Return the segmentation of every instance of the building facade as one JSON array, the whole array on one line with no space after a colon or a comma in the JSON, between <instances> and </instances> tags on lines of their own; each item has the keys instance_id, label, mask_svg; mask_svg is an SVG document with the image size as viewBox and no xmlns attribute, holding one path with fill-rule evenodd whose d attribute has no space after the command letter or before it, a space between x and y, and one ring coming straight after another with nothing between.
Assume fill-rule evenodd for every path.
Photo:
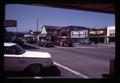
<instances>
[{"instance_id":1,"label":"building facade","mask_svg":"<svg viewBox=\"0 0 120 83\"><path fill-rule=\"evenodd\" d=\"M75 31L71 31L71 37L74 43L78 43L83 44L88 43L88 30L79 30Z\"/></svg>"},{"instance_id":2,"label":"building facade","mask_svg":"<svg viewBox=\"0 0 120 83\"><path fill-rule=\"evenodd\" d=\"M114 44L115 40L115 26L108 26L107 29L107 33L106 42L109 43L113 42Z\"/></svg>"},{"instance_id":3,"label":"building facade","mask_svg":"<svg viewBox=\"0 0 120 83\"><path fill-rule=\"evenodd\" d=\"M106 42L105 41L104 37L105 38L106 38L107 32L107 28L99 28L101 29L91 28L93 29L89 29L88 34L89 41L95 44L102 43Z\"/></svg>"},{"instance_id":4,"label":"building facade","mask_svg":"<svg viewBox=\"0 0 120 83\"><path fill-rule=\"evenodd\" d=\"M97 44L97 43L101 43L108 44L112 42L115 42L115 26L107 26L109 27L98 29L95 28L89 29L88 33L89 41L90 41Z\"/></svg>"},{"instance_id":5,"label":"building facade","mask_svg":"<svg viewBox=\"0 0 120 83\"><path fill-rule=\"evenodd\" d=\"M53 26L46 26L46 25L42 27L41 36L46 37L51 37L52 40L56 42L56 41L60 43L61 42L68 41L66 40L70 41L69 40L73 42L74 43L84 44L88 43L87 44L91 42L95 44L99 43L103 43L108 44L110 42L115 42L115 26L111 26L104 28L90 28L79 26L67 26L63 27Z\"/></svg>"}]
</instances>

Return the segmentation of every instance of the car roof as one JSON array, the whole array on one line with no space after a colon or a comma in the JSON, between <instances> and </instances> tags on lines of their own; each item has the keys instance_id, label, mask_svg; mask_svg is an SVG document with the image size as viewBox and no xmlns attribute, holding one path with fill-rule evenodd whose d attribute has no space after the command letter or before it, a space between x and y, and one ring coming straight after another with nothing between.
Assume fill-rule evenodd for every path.
<instances>
[{"instance_id":1,"label":"car roof","mask_svg":"<svg viewBox=\"0 0 120 83\"><path fill-rule=\"evenodd\" d=\"M6 42L5 41L4 46L12 46L16 45L16 43Z\"/></svg>"}]
</instances>

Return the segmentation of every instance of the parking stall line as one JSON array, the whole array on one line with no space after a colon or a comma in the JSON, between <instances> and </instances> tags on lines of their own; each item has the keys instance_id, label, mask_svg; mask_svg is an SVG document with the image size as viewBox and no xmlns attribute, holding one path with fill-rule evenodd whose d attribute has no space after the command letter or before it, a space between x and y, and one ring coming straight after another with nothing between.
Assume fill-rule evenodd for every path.
<instances>
[{"instance_id":1,"label":"parking stall line","mask_svg":"<svg viewBox=\"0 0 120 83\"><path fill-rule=\"evenodd\" d=\"M69 68L58 63L54 61L54 64L70 72L78 76L82 77L86 79L87 79L92 77L89 77L81 73Z\"/></svg>"}]
</instances>

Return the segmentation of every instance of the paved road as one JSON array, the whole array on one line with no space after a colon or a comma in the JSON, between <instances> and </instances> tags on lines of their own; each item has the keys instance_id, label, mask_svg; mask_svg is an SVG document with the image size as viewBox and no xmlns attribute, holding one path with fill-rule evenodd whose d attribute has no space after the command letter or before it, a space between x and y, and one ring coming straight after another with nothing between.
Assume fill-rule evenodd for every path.
<instances>
[{"instance_id":1,"label":"paved road","mask_svg":"<svg viewBox=\"0 0 120 83\"><path fill-rule=\"evenodd\" d=\"M56 66L60 69L61 73L60 79L61 78L102 78L102 74L108 74L109 72L109 60L113 59L115 56L115 47L113 46L87 46L71 47L61 47L57 46L53 48L37 47L39 46L32 45L38 48L40 49L29 49L27 50L39 51L43 51L51 53L53 60L54 61Z\"/></svg>"}]
</instances>

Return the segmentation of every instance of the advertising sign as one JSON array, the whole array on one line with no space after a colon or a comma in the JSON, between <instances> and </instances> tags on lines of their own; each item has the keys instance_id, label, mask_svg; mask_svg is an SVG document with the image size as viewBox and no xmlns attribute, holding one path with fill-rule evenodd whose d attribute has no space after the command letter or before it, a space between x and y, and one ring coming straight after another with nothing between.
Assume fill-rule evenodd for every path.
<instances>
[{"instance_id":1,"label":"advertising sign","mask_svg":"<svg viewBox=\"0 0 120 83\"><path fill-rule=\"evenodd\" d=\"M89 36L102 36L107 34L107 30L105 29L98 29L94 30L90 30L89 32Z\"/></svg>"},{"instance_id":2,"label":"advertising sign","mask_svg":"<svg viewBox=\"0 0 120 83\"><path fill-rule=\"evenodd\" d=\"M110 36L114 36L115 34L115 29L110 29L109 32Z\"/></svg>"},{"instance_id":3,"label":"advertising sign","mask_svg":"<svg viewBox=\"0 0 120 83\"><path fill-rule=\"evenodd\" d=\"M109 26L111 27L107 27L107 36L115 36L115 26Z\"/></svg>"},{"instance_id":4,"label":"advertising sign","mask_svg":"<svg viewBox=\"0 0 120 83\"><path fill-rule=\"evenodd\" d=\"M4 22L4 26L7 27L17 27L17 21L15 20L5 20Z\"/></svg>"},{"instance_id":5,"label":"advertising sign","mask_svg":"<svg viewBox=\"0 0 120 83\"><path fill-rule=\"evenodd\" d=\"M71 31L71 38L84 38L88 36L88 31L86 30L80 30L78 31Z\"/></svg>"}]
</instances>

